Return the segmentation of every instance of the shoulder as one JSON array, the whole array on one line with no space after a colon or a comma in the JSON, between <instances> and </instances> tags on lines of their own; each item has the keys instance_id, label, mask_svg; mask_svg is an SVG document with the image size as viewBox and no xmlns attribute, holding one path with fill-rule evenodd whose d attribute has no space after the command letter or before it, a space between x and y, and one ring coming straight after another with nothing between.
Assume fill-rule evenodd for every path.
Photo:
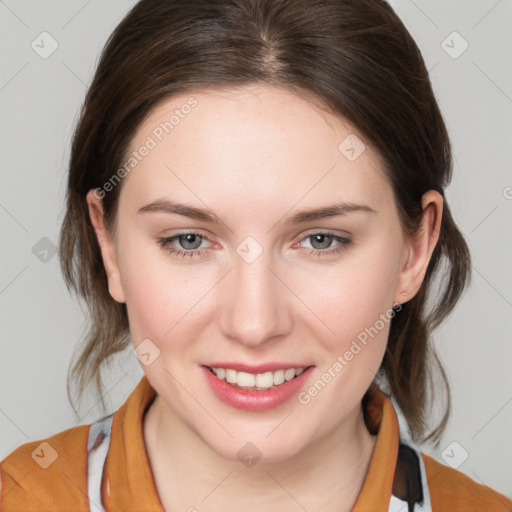
<instances>
[{"instance_id":1,"label":"shoulder","mask_svg":"<svg viewBox=\"0 0 512 512\"><path fill-rule=\"evenodd\" d=\"M462 472L442 464L425 453L420 453L424 463L433 512L442 512L446 511L455 512L512 512L512 502L509 498L487 486L477 482Z\"/></svg>"},{"instance_id":2,"label":"shoulder","mask_svg":"<svg viewBox=\"0 0 512 512\"><path fill-rule=\"evenodd\" d=\"M48 438L30 442L21 445L0 462L0 509L5 512L43 510L49 511L66 509L79 511L88 510L87 489L87 444L90 425L82 425L58 433Z\"/></svg>"}]
</instances>

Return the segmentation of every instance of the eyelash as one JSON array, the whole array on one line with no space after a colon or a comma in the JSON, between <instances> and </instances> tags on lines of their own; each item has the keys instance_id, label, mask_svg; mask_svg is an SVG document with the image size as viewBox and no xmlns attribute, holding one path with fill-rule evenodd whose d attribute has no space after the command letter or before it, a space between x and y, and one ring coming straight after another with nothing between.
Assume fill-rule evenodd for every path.
<instances>
[{"instance_id":1,"label":"eyelash","mask_svg":"<svg viewBox=\"0 0 512 512\"><path fill-rule=\"evenodd\" d=\"M187 251L176 249L170 245L180 237L186 235L194 235L209 241L207 237L196 232L190 231L179 233L171 237L162 238L158 238L157 241L160 247L161 247L169 253L179 257L186 257L201 256L207 249L200 249ZM322 250L312 249L309 256L313 255L321 257L340 253L353 244L352 240L348 238L340 236L328 231L311 232L301 239L301 242L315 235L322 235L332 237L332 239L340 244L339 246L332 249Z\"/></svg>"}]
</instances>

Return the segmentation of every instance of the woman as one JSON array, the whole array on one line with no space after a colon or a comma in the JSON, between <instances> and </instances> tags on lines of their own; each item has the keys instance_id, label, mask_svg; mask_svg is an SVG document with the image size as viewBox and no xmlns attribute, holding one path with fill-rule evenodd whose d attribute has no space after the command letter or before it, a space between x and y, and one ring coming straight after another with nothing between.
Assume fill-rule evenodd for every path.
<instances>
[{"instance_id":1,"label":"woman","mask_svg":"<svg viewBox=\"0 0 512 512\"><path fill-rule=\"evenodd\" d=\"M512 504L506 497L423 454L401 438L392 396L405 417L414 441L439 440L448 416L448 407L439 426L427 435L426 422L434 357L429 334L453 309L469 280L470 251L450 214L443 192L451 177L451 156L448 136L420 53L404 26L388 5L378 0L192 0L187 2L142 0L125 17L106 44L74 136L69 172L66 214L61 231L60 254L66 282L88 302L91 325L73 372L81 390L93 379L101 392L100 365L131 344L145 375L123 406L112 415L18 448L0 464L2 511L29 510L295 510L353 511L422 510L506 511ZM428 290L445 261L441 293L433 298Z\"/></svg>"}]
</instances>

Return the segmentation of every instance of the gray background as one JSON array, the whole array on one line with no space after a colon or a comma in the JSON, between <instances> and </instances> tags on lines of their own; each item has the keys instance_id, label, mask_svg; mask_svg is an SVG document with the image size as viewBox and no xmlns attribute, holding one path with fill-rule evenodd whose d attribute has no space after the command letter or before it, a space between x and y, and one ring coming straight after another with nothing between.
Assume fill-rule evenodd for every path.
<instances>
[{"instance_id":1,"label":"gray background","mask_svg":"<svg viewBox=\"0 0 512 512\"><path fill-rule=\"evenodd\" d=\"M72 130L100 51L109 34L134 2L117 0L30 1L0 0L0 32L2 64L0 70L1 147L0 158L0 227L2 246L0 273L1 370L0 395L0 459L22 443L43 438L76 425L90 423L104 414L91 393L76 418L68 402L65 389L67 369L86 319L77 301L68 295L61 276L57 257L52 254L62 219L66 169ZM391 2L422 50L453 141L455 160L454 178L446 193L456 221L467 238L473 257L473 284L446 323L436 332L435 343L450 380L453 399L453 414L438 450L422 445L421 450L507 495L512 497L512 266L512 203L511 142L512 80L510 67L512 6L511 0L450 1L396 0ZM110 412L119 408L144 373L130 350L125 352L106 377L106 394ZM40 56L55 43L41 32L48 32L59 46L47 59Z\"/></svg>"}]
</instances>

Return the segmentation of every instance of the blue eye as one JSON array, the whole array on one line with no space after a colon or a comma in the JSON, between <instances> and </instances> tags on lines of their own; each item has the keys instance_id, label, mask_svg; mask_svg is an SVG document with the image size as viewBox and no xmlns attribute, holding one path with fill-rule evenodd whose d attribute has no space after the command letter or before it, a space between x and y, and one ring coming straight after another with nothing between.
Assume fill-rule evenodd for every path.
<instances>
[{"instance_id":1,"label":"blue eye","mask_svg":"<svg viewBox=\"0 0 512 512\"><path fill-rule=\"evenodd\" d=\"M156 239L159 245L170 254L181 257L186 257L201 256L207 249L199 249L200 245L203 240L208 240L205 236L195 232L185 232L169 237ZM330 232L315 232L307 235L300 241L302 242L308 239L312 239L320 245L324 245L326 240L328 241L327 247L318 249L317 250L314 246L309 255L322 256L326 256L335 254L341 252L353 244L352 240L348 238L340 236ZM182 249L176 247L174 242L179 242ZM336 246L330 249L332 242L336 242ZM192 247L183 247L183 245L192 245Z\"/></svg>"}]
</instances>

